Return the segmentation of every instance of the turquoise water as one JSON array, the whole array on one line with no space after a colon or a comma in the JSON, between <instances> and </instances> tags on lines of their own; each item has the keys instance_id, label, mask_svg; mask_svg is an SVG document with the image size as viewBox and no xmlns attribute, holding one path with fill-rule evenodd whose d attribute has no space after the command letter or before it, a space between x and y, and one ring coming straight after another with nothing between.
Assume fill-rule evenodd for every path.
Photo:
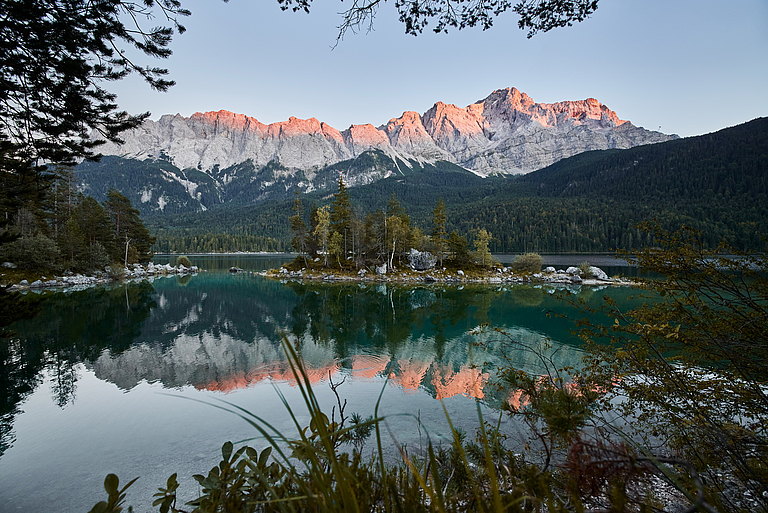
<instances>
[{"instance_id":1,"label":"turquoise water","mask_svg":"<svg viewBox=\"0 0 768 513\"><path fill-rule=\"evenodd\" d=\"M375 284L306 284L271 281L249 273L230 274L226 270L233 265L252 271L284 263L285 256L233 256L192 257L194 263L210 270L195 276L173 277L70 293L46 293L37 317L14 324L15 337L3 343L0 358L3 394L0 428L0 503L5 511L58 511L64 513L86 511L102 497L101 484L105 473L116 472L123 481L141 476L128 495L137 512L148 510L152 492L173 472L178 472L188 498L197 492L189 477L215 465L221 442L251 439L257 434L241 419L211 406L222 400L250 409L289 434L295 431L275 392L278 387L300 412L300 400L279 343L286 336L298 346L322 404L334 404L328 381L345 381L338 391L348 402L347 412L371 413L382 389L381 413L387 415L391 446L398 442L418 449L428 436L440 442L448 436L440 399L456 424L470 432L476 424L476 400L491 417L511 394L495 383L496 367L508 364L540 375L547 371L543 355L559 366L579 366L582 355L579 338L573 333L578 319L607 320L579 305L599 306L606 295L625 308L637 303L639 291L627 288L559 290L526 286L395 286Z\"/></svg>"}]
</instances>

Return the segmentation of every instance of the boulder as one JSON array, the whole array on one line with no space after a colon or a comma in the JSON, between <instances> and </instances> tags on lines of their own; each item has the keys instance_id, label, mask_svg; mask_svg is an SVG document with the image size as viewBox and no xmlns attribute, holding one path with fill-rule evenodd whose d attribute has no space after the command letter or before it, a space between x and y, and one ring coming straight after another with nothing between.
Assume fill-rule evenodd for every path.
<instances>
[{"instance_id":1,"label":"boulder","mask_svg":"<svg viewBox=\"0 0 768 513\"><path fill-rule=\"evenodd\" d=\"M556 269L554 267L550 266L546 267L545 268L543 271L545 273L555 273L556 271Z\"/></svg>"},{"instance_id":2,"label":"boulder","mask_svg":"<svg viewBox=\"0 0 768 513\"><path fill-rule=\"evenodd\" d=\"M599 268L594 266L590 266L589 270L591 275L595 278L599 280L605 281L609 281L610 279L608 275L603 270Z\"/></svg>"},{"instance_id":3,"label":"boulder","mask_svg":"<svg viewBox=\"0 0 768 513\"><path fill-rule=\"evenodd\" d=\"M28 286L29 284L28 280L24 279L20 281L18 285L21 286Z\"/></svg>"},{"instance_id":4,"label":"boulder","mask_svg":"<svg viewBox=\"0 0 768 513\"><path fill-rule=\"evenodd\" d=\"M29 286L32 288L38 288L43 286L43 282L40 280L34 280Z\"/></svg>"},{"instance_id":5,"label":"boulder","mask_svg":"<svg viewBox=\"0 0 768 513\"><path fill-rule=\"evenodd\" d=\"M17 268L16 264L7 261L2 263L2 267L8 269L13 269Z\"/></svg>"},{"instance_id":6,"label":"boulder","mask_svg":"<svg viewBox=\"0 0 768 513\"><path fill-rule=\"evenodd\" d=\"M437 257L426 251L421 252L413 248L411 248L408 255L409 263L412 269L418 271L425 271L434 268L437 262Z\"/></svg>"},{"instance_id":7,"label":"boulder","mask_svg":"<svg viewBox=\"0 0 768 513\"><path fill-rule=\"evenodd\" d=\"M565 272L568 274L581 276L581 270L577 267L570 266L572 267L568 267Z\"/></svg>"},{"instance_id":8,"label":"boulder","mask_svg":"<svg viewBox=\"0 0 768 513\"><path fill-rule=\"evenodd\" d=\"M382 275L386 274L387 270L387 268L386 264L382 264L381 266L377 266L375 269L376 273L380 275Z\"/></svg>"},{"instance_id":9,"label":"boulder","mask_svg":"<svg viewBox=\"0 0 768 513\"><path fill-rule=\"evenodd\" d=\"M465 276L465 272L464 274L463 270L458 270L457 273L459 276Z\"/></svg>"}]
</instances>

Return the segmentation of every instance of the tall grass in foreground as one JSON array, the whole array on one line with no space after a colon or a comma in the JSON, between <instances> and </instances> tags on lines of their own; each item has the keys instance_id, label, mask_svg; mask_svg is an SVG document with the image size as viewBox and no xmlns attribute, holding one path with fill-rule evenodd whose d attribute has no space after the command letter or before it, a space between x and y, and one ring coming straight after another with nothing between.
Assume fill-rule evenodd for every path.
<instances>
[{"instance_id":1,"label":"tall grass in foreground","mask_svg":"<svg viewBox=\"0 0 768 513\"><path fill-rule=\"evenodd\" d=\"M301 425L298 415L279 389L275 389L296 429L295 437L288 437L258 415L226 401L205 403L236 415L251 425L268 446L260 451L246 445L238 448L228 441L221 448L221 461L206 474L193 476L200 488L200 496L180 505L177 474L172 474L155 495L153 505L161 513L347 512L437 513L458 512L538 512L545 513L652 512L664 511L664 506L675 505L675 511L715 511L705 502L702 485L695 472L679 473L683 463L669 458L660 458L603 437L591 437L585 430L594 393L574 392L574 382L566 384L557 368L547 379L511 369L501 375L506 382L521 392L530 408L511 408L509 413L522 415L533 439L541 441L538 457L531 460L509 448L498 424L492 425L483 418L479 402L475 404L479 426L473 440L454 427L446 410L446 420L453 438L447 445L434 445L430 440L418 457L393 442L402 460L398 465L385 462L385 418L379 415L380 394L372 417L364 419L355 414L347 415L337 389L342 383L329 382L337 401L329 417L321 408L296 348L284 337L283 346L309 418L308 426ZM127 489L136 479L121 488L117 476L109 474L103 482L108 498L94 506L89 513L115 513L123 511ZM373 436L376 449L364 457L362 448L366 439Z\"/></svg>"},{"instance_id":2,"label":"tall grass in foreground","mask_svg":"<svg viewBox=\"0 0 768 513\"><path fill-rule=\"evenodd\" d=\"M465 511L488 512L571 511L583 509L577 499L554 492L559 488L551 471L523 462L522 457L505 448L503 436L497 427L487 424L476 406L480 427L474 440L470 441L446 419L453 434L453 441L445 448L428 442L422 457L412 457L405 448L397 447L403 463L394 465L385 463L384 417L379 416L379 396L373 417L365 419L344 413L345 405L336 393L337 384L330 383L338 401L329 418L322 410L300 358L292 344L284 339L283 346L310 420L307 426L301 426L294 410L280 391L276 390L296 428L297 436L290 438L254 413L228 402L213 406L234 413L250 424L268 444L261 452L247 445L237 448L229 441L222 446L222 460L205 475L194 475L201 489L201 496L183 505L179 505L177 475L173 474L155 495L154 505L160 513L267 512L442 512ZM128 484L120 489L118 478L111 473L104 481L108 499L94 506L90 513L115 513L123 510ZM362 443L371 434L376 447L369 456L362 456Z\"/></svg>"}]
</instances>

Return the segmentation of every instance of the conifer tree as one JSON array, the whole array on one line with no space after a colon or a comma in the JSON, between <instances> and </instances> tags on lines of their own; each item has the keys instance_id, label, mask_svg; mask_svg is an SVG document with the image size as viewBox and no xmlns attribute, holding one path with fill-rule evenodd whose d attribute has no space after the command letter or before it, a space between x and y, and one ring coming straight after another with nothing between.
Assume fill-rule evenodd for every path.
<instances>
[{"instance_id":1,"label":"conifer tree","mask_svg":"<svg viewBox=\"0 0 768 513\"><path fill-rule=\"evenodd\" d=\"M324 258L324 265L327 266L328 262L328 245L330 234L330 211L328 205L320 207L315 211L315 227L313 233L318 248L323 252Z\"/></svg>"},{"instance_id":2,"label":"conifer tree","mask_svg":"<svg viewBox=\"0 0 768 513\"><path fill-rule=\"evenodd\" d=\"M475 261L482 267L490 267L493 262L493 258L489 248L489 244L492 238L492 234L483 228L478 231L474 241L475 249Z\"/></svg>"},{"instance_id":3,"label":"conifer tree","mask_svg":"<svg viewBox=\"0 0 768 513\"><path fill-rule=\"evenodd\" d=\"M139 211L132 206L130 200L116 190L108 191L105 206L112 221L115 239L114 251L112 256L115 261L121 261L125 263L142 262L148 262L152 255L151 247L155 240L149 233L139 216Z\"/></svg>"},{"instance_id":4,"label":"conifer tree","mask_svg":"<svg viewBox=\"0 0 768 513\"><path fill-rule=\"evenodd\" d=\"M346 256L351 242L353 214L349 193L344 182L342 175L339 174L338 183L338 190L333 199L330 210L330 231L339 233L342 237L344 255Z\"/></svg>"},{"instance_id":5,"label":"conifer tree","mask_svg":"<svg viewBox=\"0 0 768 513\"><path fill-rule=\"evenodd\" d=\"M468 244L466 238L454 230L449 235L447 244L451 255L450 259L454 265L459 267L467 265L471 263Z\"/></svg>"},{"instance_id":6,"label":"conifer tree","mask_svg":"<svg viewBox=\"0 0 768 513\"><path fill-rule=\"evenodd\" d=\"M86 261L82 262L85 269L96 269L108 264L111 256L115 251L115 237L110 216L102 206L92 197L85 197L74 210L72 217L83 236L85 243Z\"/></svg>"},{"instance_id":7,"label":"conifer tree","mask_svg":"<svg viewBox=\"0 0 768 513\"><path fill-rule=\"evenodd\" d=\"M291 229L293 236L291 243L292 248L297 252L303 256L306 267L307 263L306 259L308 232L306 224L304 220L304 211L301 199L300 192L296 191L293 207L293 215L289 218Z\"/></svg>"},{"instance_id":8,"label":"conifer tree","mask_svg":"<svg viewBox=\"0 0 768 513\"><path fill-rule=\"evenodd\" d=\"M443 260L445 253L447 241L447 232L446 227L447 221L446 208L444 200L440 199L437 203L433 212L433 230L431 236L432 245L439 262L440 267L443 267Z\"/></svg>"}]
</instances>

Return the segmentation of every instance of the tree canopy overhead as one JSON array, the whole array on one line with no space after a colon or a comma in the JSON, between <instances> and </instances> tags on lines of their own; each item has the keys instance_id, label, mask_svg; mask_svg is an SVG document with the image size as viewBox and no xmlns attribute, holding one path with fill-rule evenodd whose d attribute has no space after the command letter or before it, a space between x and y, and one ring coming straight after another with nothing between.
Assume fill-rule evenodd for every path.
<instances>
[{"instance_id":1,"label":"tree canopy overhead","mask_svg":"<svg viewBox=\"0 0 768 513\"><path fill-rule=\"evenodd\" d=\"M459 30L478 26L485 30L491 28L496 17L508 11L512 11L519 16L518 25L522 30L526 30L529 38L539 32L545 32L558 27L570 26L574 23L583 21L598 9L598 0L393 0L400 22L404 24L406 34L417 35L429 27L436 33L446 32L451 28ZM338 40L342 39L347 32L354 32L371 29L378 10L388 0L351 0L348 8L339 13L342 20L339 26ZM277 0L283 10L310 12L313 0Z\"/></svg>"},{"instance_id":2,"label":"tree canopy overhead","mask_svg":"<svg viewBox=\"0 0 768 513\"><path fill-rule=\"evenodd\" d=\"M121 79L136 72L154 89L165 90L174 82L165 78L168 70L142 64L136 59L168 57L171 53L169 46L174 32L185 31L178 19L189 14L179 0L3 0L0 21L0 162L4 169L41 165L49 162L69 163L78 158L94 156L93 150L99 143L89 138L90 131L95 129L106 139L119 143L119 132L137 126L149 113L135 115L119 110L115 95L103 87L105 82Z\"/></svg>"}]
</instances>

